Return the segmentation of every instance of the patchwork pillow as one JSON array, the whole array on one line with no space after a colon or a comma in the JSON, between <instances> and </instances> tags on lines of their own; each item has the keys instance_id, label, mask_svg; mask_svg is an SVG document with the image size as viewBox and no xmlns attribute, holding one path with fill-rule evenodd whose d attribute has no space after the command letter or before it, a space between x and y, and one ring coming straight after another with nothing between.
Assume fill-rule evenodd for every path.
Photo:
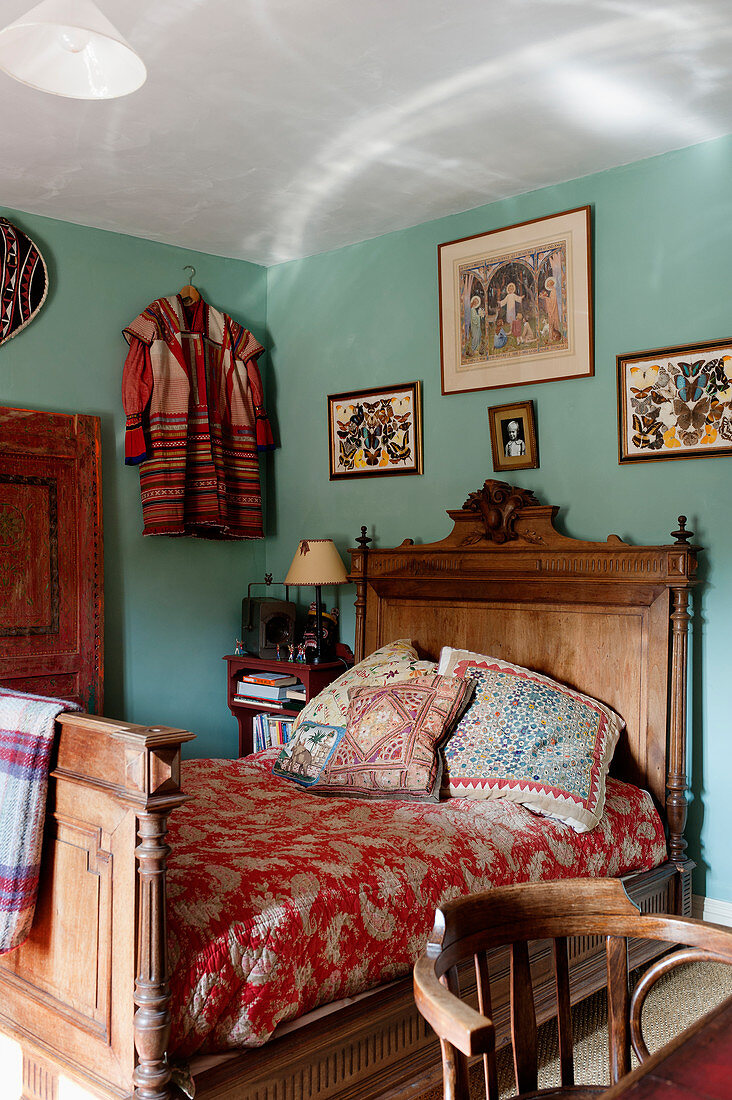
<instances>
[{"instance_id":1,"label":"patchwork pillow","mask_svg":"<svg viewBox=\"0 0 732 1100\"><path fill-rule=\"evenodd\" d=\"M345 736L339 740L312 791L319 794L412 800L435 800L439 798L442 770L442 757L439 749L468 703L473 691L473 682L457 677L444 677L433 674L414 677L404 682L358 687L351 689Z\"/></svg>"},{"instance_id":2,"label":"patchwork pillow","mask_svg":"<svg viewBox=\"0 0 732 1100\"><path fill-rule=\"evenodd\" d=\"M533 671L490 656L444 647L438 667L443 674L470 677L476 681L474 700L459 722L444 752L451 796L481 799L502 797L523 804L534 811L562 820L578 832L590 831L599 822L604 806L606 777L624 722L613 710L594 699Z\"/></svg>"},{"instance_id":3,"label":"patchwork pillow","mask_svg":"<svg viewBox=\"0 0 732 1100\"><path fill-rule=\"evenodd\" d=\"M428 673L436 673L435 662L419 660L417 652L408 639L400 639L383 646L365 659L343 673L309 701L300 713L293 728L293 736L302 723L308 721L331 726L345 726L349 703L348 690L358 687L376 684L385 684L397 682Z\"/></svg>"},{"instance_id":4,"label":"patchwork pillow","mask_svg":"<svg viewBox=\"0 0 732 1100\"><path fill-rule=\"evenodd\" d=\"M346 732L345 726L330 726L308 721L301 723L297 733L282 749L273 767L273 773L305 786L311 786L318 778L339 741Z\"/></svg>"}]
</instances>

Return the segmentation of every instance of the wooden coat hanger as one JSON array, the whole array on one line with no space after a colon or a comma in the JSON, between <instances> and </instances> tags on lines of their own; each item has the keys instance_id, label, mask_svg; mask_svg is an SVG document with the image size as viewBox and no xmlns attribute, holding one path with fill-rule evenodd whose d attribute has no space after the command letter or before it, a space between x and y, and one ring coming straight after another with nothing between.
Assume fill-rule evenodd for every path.
<instances>
[{"instance_id":1,"label":"wooden coat hanger","mask_svg":"<svg viewBox=\"0 0 732 1100\"><path fill-rule=\"evenodd\" d=\"M193 279L195 276L195 268L191 265L185 265L184 270L191 270L190 283L182 287L179 294L185 305L190 305L199 301L201 297L200 293L193 284Z\"/></svg>"}]
</instances>

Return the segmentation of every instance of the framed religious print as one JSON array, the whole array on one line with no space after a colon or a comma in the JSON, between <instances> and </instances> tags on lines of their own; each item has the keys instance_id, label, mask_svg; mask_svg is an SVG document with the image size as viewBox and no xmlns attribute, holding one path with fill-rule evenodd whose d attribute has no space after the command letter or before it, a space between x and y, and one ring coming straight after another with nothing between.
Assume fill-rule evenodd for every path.
<instances>
[{"instance_id":1,"label":"framed religious print","mask_svg":"<svg viewBox=\"0 0 732 1100\"><path fill-rule=\"evenodd\" d=\"M588 206L440 245L438 249L442 391L445 395L485 389L591 376L594 372L591 297L590 210Z\"/></svg>"},{"instance_id":2,"label":"framed religious print","mask_svg":"<svg viewBox=\"0 0 732 1100\"><path fill-rule=\"evenodd\" d=\"M331 480L356 477L422 473L421 383L417 381L395 386L328 395L329 460Z\"/></svg>"},{"instance_id":3,"label":"framed religious print","mask_svg":"<svg viewBox=\"0 0 732 1100\"><path fill-rule=\"evenodd\" d=\"M495 472L504 471L539 468L533 401L523 401L488 408L493 466Z\"/></svg>"},{"instance_id":4,"label":"framed religious print","mask_svg":"<svg viewBox=\"0 0 732 1100\"><path fill-rule=\"evenodd\" d=\"M651 460L732 455L732 340L693 344L617 356L619 463L626 463Z\"/></svg>"}]
</instances>

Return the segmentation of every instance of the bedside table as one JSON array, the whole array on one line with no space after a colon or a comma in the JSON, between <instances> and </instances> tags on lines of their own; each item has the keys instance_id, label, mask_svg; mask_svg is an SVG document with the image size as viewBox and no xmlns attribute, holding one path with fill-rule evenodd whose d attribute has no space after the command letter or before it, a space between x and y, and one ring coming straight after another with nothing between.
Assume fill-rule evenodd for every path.
<instances>
[{"instance_id":1,"label":"bedside table","mask_svg":"<svg viewBox=\"0 0 732 1100\"><path fill-rule=\"evenodd\" d=\"M251 655L228 655L223 658L227 663L227 702L232 715L237 719L239 727L238 757L251 754L253 750L252 720L255 714L263 712L277 716L296 717L302 708L293 708L287 704L271 703L266 700L239 701L236 697L236 685L242 675L269 672L295 676L302 681L305 689L306 703L350 666L340 660L315 665L306 663L264 659Z\"/></svg>"}]
</instances>

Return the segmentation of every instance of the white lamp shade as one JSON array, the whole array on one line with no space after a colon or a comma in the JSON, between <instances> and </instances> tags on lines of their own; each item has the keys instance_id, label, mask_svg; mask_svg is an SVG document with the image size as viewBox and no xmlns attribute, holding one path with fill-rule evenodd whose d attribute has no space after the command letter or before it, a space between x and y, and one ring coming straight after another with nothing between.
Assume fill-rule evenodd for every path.
<instances>
[{"instance_id":1,"label":"white lamp shade","mask_svg":"<svg viewBox=\"0 0 732 1100\"><path fill-rule=\"evenodd\" d=\"M129 44L91 0L44 0L40 4L0 31L0 69L26 85L57 95L81 99L110 99L128 94L141 87L147 76L145 65Z\"/></svg>"},{"instance_id":2,"label":"white lamp shade","mask_svg":"<svg viewBox=\"0 0 732 1100\"><path fill-rule=\"evenodd\" d=\"M316 540L301 540L284 582L287 586L310 585L334 585L346 583L348 579L346 568L332 540L327 538Z\"/></svg>"}]
</instances>

